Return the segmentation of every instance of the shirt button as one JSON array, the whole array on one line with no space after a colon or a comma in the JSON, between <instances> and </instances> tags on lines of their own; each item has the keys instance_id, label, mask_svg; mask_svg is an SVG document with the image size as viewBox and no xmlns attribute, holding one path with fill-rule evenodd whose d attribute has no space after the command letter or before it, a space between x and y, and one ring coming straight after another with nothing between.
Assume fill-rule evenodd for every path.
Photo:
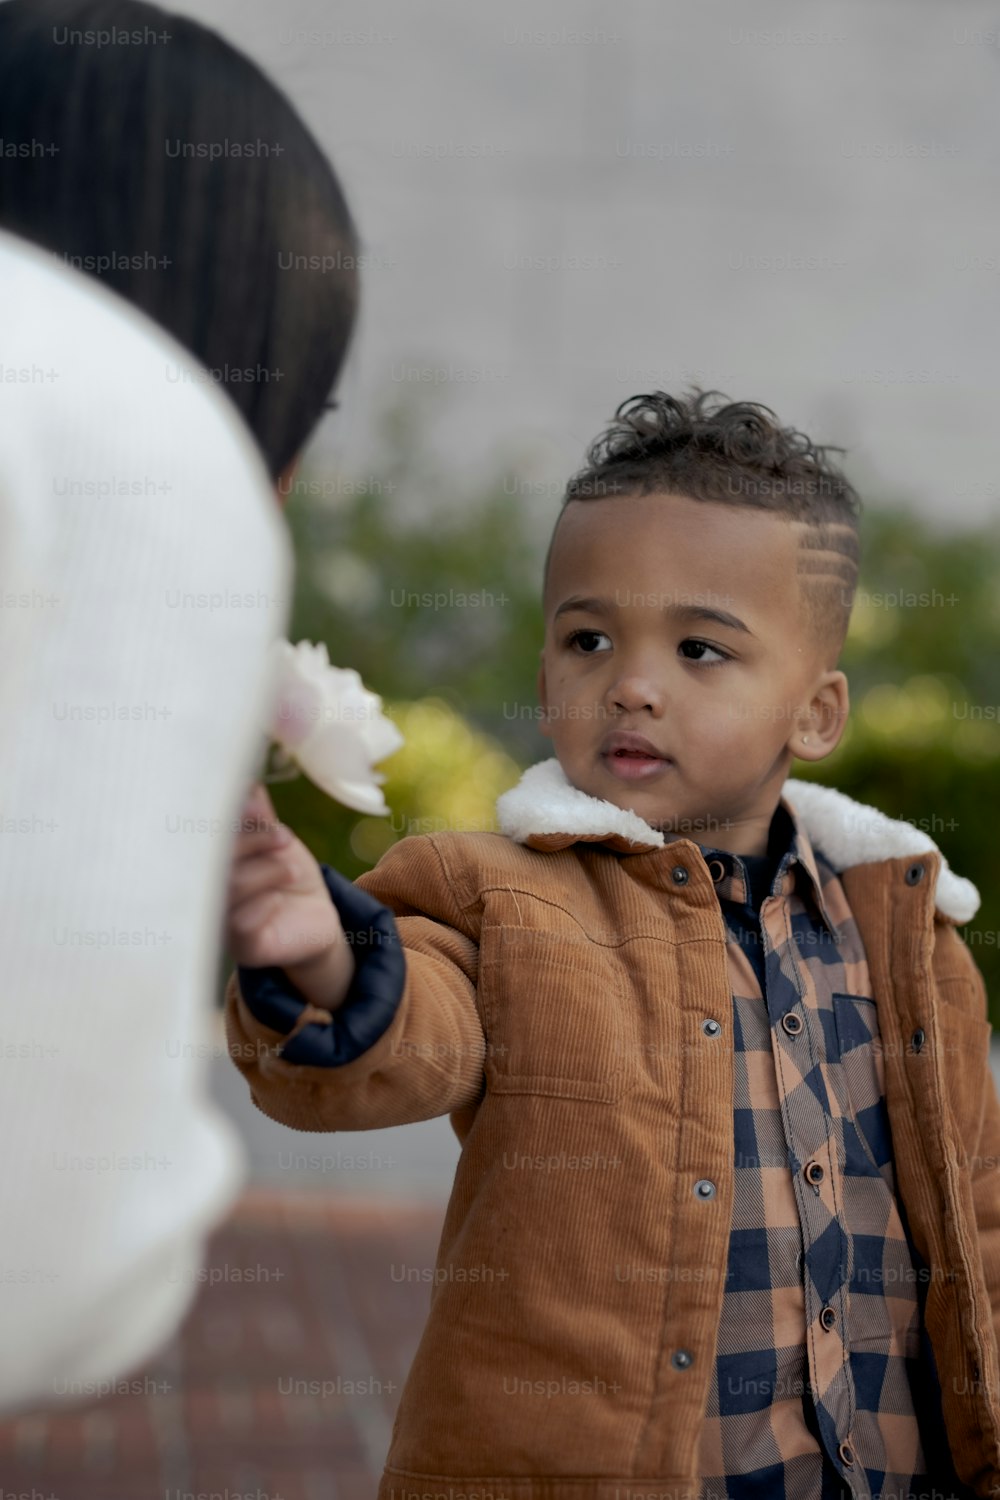
<instances>
[{"instance_id":1,"label":"shirt button","mask_svg":"<svg viewBox=\"0 0 1000 1500\"><path fill-rule=\"evenodd\" d=\"M839 1444L838 1449L838 1454L845 1466L849 1468L853 1467L854 1463L854 1456L852 1448L848 1442L844 1441Z\"/></svg>"},{"instance_id":2,"label":"shirt button","mask_svg":"<svg viewBox=\"0 0 1000 1500\"><path fill-rule=\"evenodd\" d=\"M672 878L675 884L682 885L687 883L689 879L689 873L686 867L679 865L672 868Z\"/></svg>"},{"instance_id":3,"label":"shirt button","mask_svg":"<svg viewBox=\"0 0 1000 1500\"><path fill-rule=\"evenodd\" d=\"M814 1185L818 1183L823 1179L824 1171L822 1165L815 1161L810 1161L804 1169L804 1174L807 1180Z\"/></svg>"},{"instance_id":4,"label":"shirt button","mask_svg":"<svg viewBox=\"0 0 1000 1500\"><path fill-rule=\"evenodd\" d=\"M679 1370L688 1369L693 1363L693 1355L688 1349L676 1349L671 1356L671 1362L674 1368Z\"/></svg>"},{"instance_id":5,"label":"shirt button","mask_svg":"<svg viewBox=\"0 0 1000 1500\"><path fill-rule=\"evenodd\" d=\"M694 1188L695 1193L700 1197L704 1199L709 1199L714 1197L716 1193L716 1187L714 1183L706 1179L702 1179L695 1183Z\"/></svg>"},{"instance_id":6,"label":"shirt button","mask_svg":"<svg viewBox=\"0 0 1000 1500\"><path fill-rule=\"evenodd\" d=\"M781 1021L782 1026L788 1034L794 1036L799 1034L803 1028L803 1022L800 1016L794 1012L789 1012L782 1016Z\"/></svg>"},{"instance_id":7,"label":"shirt button","mask_svg":"<svg viewBox=\"0 0 1000 1500\"><path fill-rule=\"evenodd\" d=\"M709 1018L702 1022L702 1030L707 1036L714 1037L720 1034L721 1030L721 1025L717 1020Z\"/></svg>"},{"instance_id":8,"label":"shirt button","mask_svg":"<svg viewBox=\"0 0 1000 1500\"><path fill-rule=\"evenodd\" d=\"M820 1316L820 1321L823 1328L828 1331L834 1327L836 1320L836 1316L835 1309L831 1306L827 1306L822 1309Z\"/></svg>"}]
</instances>

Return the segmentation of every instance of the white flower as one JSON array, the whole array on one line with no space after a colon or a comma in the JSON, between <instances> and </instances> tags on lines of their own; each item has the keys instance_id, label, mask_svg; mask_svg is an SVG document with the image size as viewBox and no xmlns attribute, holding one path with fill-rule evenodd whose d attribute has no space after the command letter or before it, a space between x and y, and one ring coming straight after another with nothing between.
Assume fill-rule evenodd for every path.
<instances>
[{"instance_id":1,"label":"white flower","mask_svg":"<svg viewBox=\"0 0 1000 1500\"><path fill-rule=\"evenodd\" d=\"M273 647L277 658L275 680L276 696L270 733L283 752L283 764L295 764L317 786L344 805L367 814L385 814L389 811L380 788L384 778L373 770L373 765L400 748L404 740L396 726L381 713L381 697L365 688L357 671L330 666L326 643L278 641Z\"/></svg>"}]
</instances>

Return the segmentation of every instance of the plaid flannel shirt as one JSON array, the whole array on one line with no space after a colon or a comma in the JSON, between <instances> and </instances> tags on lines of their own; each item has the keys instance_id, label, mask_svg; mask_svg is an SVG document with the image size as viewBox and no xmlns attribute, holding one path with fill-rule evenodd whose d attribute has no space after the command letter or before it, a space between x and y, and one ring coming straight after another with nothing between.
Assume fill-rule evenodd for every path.
<instances>
[{"instance_id":1,"label":"plaid flannel shirt","mask_svg":"<svg viewBox=\"0 0 1000 1500\"><path fill-rule=\"evenodd\" d=\"M914 1244L895 1187L878 1020L862 943L840 881L793 816L780 806L773 817L767 855L746 858L702 845L727 926L734 1027L734 1207L714 1377L698 1450L703 1499L836 1500L849 1496L901 1500L912 1493L962 1497L972 1494L957 1481L944 1440L937 1369L922 1323L928 1270Z\"/></svg>"}]
</instances>

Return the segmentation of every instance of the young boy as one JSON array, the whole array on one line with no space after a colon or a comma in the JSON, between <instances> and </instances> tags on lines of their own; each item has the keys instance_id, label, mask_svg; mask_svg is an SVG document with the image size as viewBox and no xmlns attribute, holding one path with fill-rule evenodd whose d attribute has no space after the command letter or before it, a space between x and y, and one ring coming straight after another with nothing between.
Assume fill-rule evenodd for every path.
<instances>
[{"instance_id":1,"label":"young boy","mask_svg":"<svg viewBox=\"0 0 1000 1500\"><path fill-rule=\"evenodd\" d=\"M985 986L954 925L972 917L979 899L924 834L825 787L786 779L792 760L822 761L840 741L849 707L846 678L837 668L857 574L857 497L825 453L756 405L657 393L626 402L568 489L547 558L539 693L556 758L535 766L498 803L500 833L444 833L402 839L353 887L283 831L283 848L262 788L252 798L259 829L240 838L230 891L228 1029L235 1059L264 1113L303 1131L364 1130L448 1113L463 1148L440 1242L430 1316L402 1397L378 1500L433 1495L559 1500L984 1496L1000 1494L1000 1192L1000 1107L989 1069Z\"/></svg>"}]
</instances>

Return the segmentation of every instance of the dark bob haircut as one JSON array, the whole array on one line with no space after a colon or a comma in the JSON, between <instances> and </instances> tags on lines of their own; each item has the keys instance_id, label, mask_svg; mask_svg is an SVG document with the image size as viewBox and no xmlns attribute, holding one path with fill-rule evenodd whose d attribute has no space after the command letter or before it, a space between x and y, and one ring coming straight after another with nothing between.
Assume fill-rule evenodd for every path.
<instances>
[{"instance_id":1,"label":"dark bob haircut","mask_svg":"<svg viewBox=\"0 0 1000 1500\"><path fill-rule=\"evenodd\" d=\"M287 98L258 67L209 28L137 0L6 0L0 6L0 136L5 144L0 183L0 227L31 241L105 284L163 326L211 372L244 416L273 479L298 455L336 383L353 328L357 299L357 238L335 171Z\"/></svg>"}]
</instances>

